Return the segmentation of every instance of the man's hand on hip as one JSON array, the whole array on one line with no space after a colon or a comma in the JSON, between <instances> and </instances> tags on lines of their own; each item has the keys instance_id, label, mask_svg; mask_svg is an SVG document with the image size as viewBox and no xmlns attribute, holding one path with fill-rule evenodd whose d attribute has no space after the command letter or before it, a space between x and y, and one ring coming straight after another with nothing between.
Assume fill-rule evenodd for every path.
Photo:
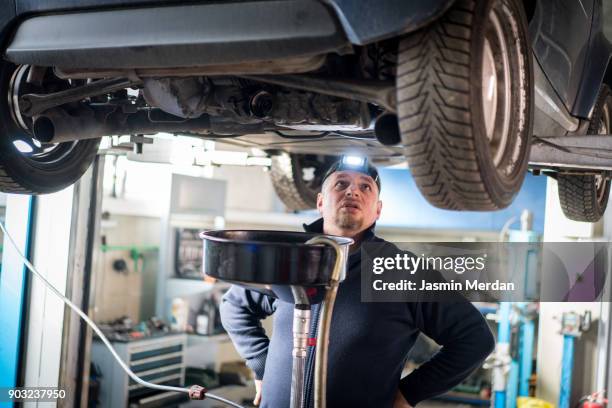
<instances>
[{"instance_id":1,"label":"man's hand on hip","mask_svg":"<svg viewBox=\"0 0 612 408\"><path fill-rule=\"evenodd\" d=\"M406 400L400 390L399 389L396 393L394 402L393 407L394 408L413 408Z\"/></svg>"},{"instance_id":2,"label":"man's hand on hip","mask_svg":"<svg viewBox=\"0 0 612 408\"><path fill-rule=\"evenodd\" d=\"M255 406L259 406L261 399L262 380L255 380L255 384L256 392L255 399L254 397L253 403Z\"/></svg>"}]
</instances>

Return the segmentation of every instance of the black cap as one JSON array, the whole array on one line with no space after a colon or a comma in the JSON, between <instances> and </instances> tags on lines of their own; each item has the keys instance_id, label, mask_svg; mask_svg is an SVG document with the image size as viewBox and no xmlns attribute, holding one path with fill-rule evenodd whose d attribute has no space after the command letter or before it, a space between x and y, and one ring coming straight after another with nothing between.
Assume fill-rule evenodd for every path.
<instances>
[{"instance_id":1,"label":"black cap","mask_svg":"<svg viewBox=\"0 0 612 408\"><path fill-rule=\"evenodd\" d=\"M339 171L353 171L368 175L373 179L377 186L379 191L381 190L381 184L379 175L377 169L365 158L345 157L331 165L325 174L322 183L333 173Z\"/></svg>"}]
</instances>

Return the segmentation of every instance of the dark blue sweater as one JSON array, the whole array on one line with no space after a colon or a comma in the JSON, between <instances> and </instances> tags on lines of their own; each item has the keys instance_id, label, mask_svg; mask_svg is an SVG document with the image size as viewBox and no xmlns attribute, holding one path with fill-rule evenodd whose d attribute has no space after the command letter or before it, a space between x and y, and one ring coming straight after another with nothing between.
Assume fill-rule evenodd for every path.
<instances>
[{"instance_id":1,"label":"dark blue sweater","mask_svg":"<svg viewBox=\"0 0 612 408\"><path fill-rule=\"evenodd\" d=\"M406 399L413 406L423 400L447 391L470 374L494 348L494 339L483 316L469 303L361 303L360 268L360 250L349 256L346 279L340 284L334 308L330 334L327 395L327 407L392 407L398 387ZM293 305L237 286L232 286L223 299L221 307L221 319L237 349L258 379L263 379L261 408L286 408L290 405ZM400 380L407 354L414 344L420 331L442 346L439 352L419 368ZM259 321L273 313L274 317L272 338L268 339ZM321 219L304 228L311 232L322 232L323 223ZM373 226L365 234L364 241L386 242L374 235ZM313 317L317 309L314 305Z\"/></svg>"}]
</instances>

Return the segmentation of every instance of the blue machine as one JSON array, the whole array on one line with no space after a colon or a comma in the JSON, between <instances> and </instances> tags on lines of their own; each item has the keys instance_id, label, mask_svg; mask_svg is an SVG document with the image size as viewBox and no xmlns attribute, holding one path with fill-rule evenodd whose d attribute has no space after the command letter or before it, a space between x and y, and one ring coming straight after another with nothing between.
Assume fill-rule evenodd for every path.
<instances>
[{"instance_id":1,"label":"blue machine","mask_svg":"<svg viewBox=\"0 0 612 408\"><path fill-rule=\"evenodd\" d=\"M529 381L533 368L533 352L535 341L535 312L530 303L521 303L519 307L521 311L520 351L519 373L518 384L518 396L529 396Z\"/></svg>"},{"instance_id":2,"label":"blue machine","mask_svg":"<svg viewBox=\"0 0 612 408\"><path fill-rule=\"evenodd\" d=\"M572 376L575 341L580 336L582 332L589 329L591 320L591 314L588 310L582 317L575 312L566 312L562 314L561 321L562 328L561 333L563 336L563 352L562 359L561 382L558 408L569 408L570 403Z\"/></svg>"},{"instance_id":3,"label":"blue machine","mask_svg":"<svg viewBox=\"0 0 612 408\"><path fill-rule=\"evenodd\" d=\"M533 354L535 338L535 318L536 304L527 302L501 302L498 314L498 338L493 375L494 399L495 408L515 408L518 396L529 396L529 379L532 375L533 365ZM517 338L515 343L512 337L514 327ZM519 345L513 354L512 350L512 344Z\"/></svg>"},{"instance_id":4,"label":"blue machine","mask_svg":"<svg viewBox=\"0 0 612 408\"><path fill-rule=\"evenodd\" d=\"M510 364L510 355L511 325L510 321L511 309L511 302L501 302L498 314L498 334L495 355L495 362L493 368L493 378L494 404L495 408L506 408L507 394L506 390L507 384L506 378L509 362Z\"/></svg>"}]
</instances>

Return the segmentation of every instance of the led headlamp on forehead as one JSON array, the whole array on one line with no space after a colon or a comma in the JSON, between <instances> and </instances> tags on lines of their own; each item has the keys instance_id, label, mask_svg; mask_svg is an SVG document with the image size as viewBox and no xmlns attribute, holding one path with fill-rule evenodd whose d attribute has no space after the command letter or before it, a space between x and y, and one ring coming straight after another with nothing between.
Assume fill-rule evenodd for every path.
<instances>
[{"instance_id":1,"label":"led headlamp on forehead","mask_svg":"<svg viewBox=\"0 0 612 408\"><path fill-rule=\"evenodd\" d=\"M381 186L379 174L376 168L368 162L367 158L352 156L343 156L342 159L336 162L328 169L323 178L323 183L332 173L339 171L353 171L368 175L373 179L377 186L380 193Z\"/></svg>"}]
</instances>

